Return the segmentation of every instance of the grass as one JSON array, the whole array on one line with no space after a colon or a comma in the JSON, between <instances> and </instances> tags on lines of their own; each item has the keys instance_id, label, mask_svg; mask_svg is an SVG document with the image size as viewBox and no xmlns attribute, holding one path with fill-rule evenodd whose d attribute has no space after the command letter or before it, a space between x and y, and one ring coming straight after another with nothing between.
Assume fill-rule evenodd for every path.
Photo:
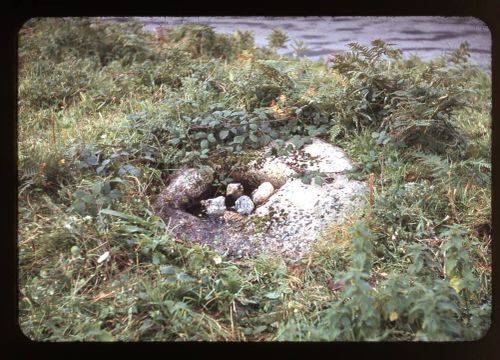
<instances>
[{"instance_id":1,"label":"grass","mask_svg":"<svg viewBox=\"0 0 500 360\"><path fill-rule=\"evenodd\" d=\"M367 69L353 59L339 59L338 67L328 72L319 64L304 59L280 57L270 48L254 48L252 37L218 35L205 28L184 26L170 37L155 39L132 25L105 25L85 19L44 19L27 23L21 31L19 99L19 324L29 338L44 341L130 341L431 340L468 340L480 338L488 330L491 307L491 142L490 133L491 79L466 61L453 66L442 59L433 63L373 58L374 50L357 48L361 55L373 59ZM230 122L241 121L241 116L262 116L259 134L301 140L312 133L342 147L358 166L349 176L364 180L374 174L373 204L358 209L343 222L326 228L308 256L293 266L279 258L264 256L236 261L203 246L185 243L171 237L171 227L154 214L151 203L164 185L169 172L186 165L218 164L224 151L233 151L234 156L255 146L248 137L238 151L236 137L214 143L202 143L206 136L190 129L204 127L203 119L229 116ZM407 118L424 114L435 123L414 133L427 140L444 129L444 117L452 124L451 139L458 134L466 140L463 146L444 145L436 150L415 139L392 137L392 132L413 130L381 121L388 116ZM460 94L463 88L473 90L458 98L468 104L449 103L446 108L433 91L412 96L443 76L449 75L439 91ZM385 61L392 61L392 70L407 82L407 87L396 91ZM265 123L286 113L295 121L265 130ZM196 44L196 32L205 30L209 43ZM371 100L364 94L357 88L374 90ZM363 73L354 77L352 68ZM227 109L232 113L216 115Z\"/></svg>"}]
</instances>

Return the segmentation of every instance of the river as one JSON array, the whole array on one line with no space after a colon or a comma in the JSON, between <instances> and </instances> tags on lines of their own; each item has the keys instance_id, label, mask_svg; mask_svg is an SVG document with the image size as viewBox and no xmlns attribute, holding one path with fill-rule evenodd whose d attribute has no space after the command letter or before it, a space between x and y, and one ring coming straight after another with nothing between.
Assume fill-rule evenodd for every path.
<instances>
[{"instance_id":1,"label":"river","mask_svg":"<svg viewBox=\"0 0 500 360\"><path fill-rule=\"evenodd\" d=\"M133 18L143 22L145 31L153 31L158 26L164 26L168 27L191 22L201 23L213 27L216 32L231 33L238 29L253 32L257 46L264 46L267 42L266 38L273 28L278 28L286 32L290 38L287 48L279 51L283 54L291 54L293 40L302 40L308 49L302 55L314 59L324 58L331 53L348 50L347 44L351 42L357 42L364 45L369 45L372 39L379 38L402 50L405 57L415 53L423 59L430 59L447 52L455 50L464 40L470 43L471 61L488 70L491 70L491 35L487 26L479 19L472 17L446 17L414 16L412 17L137 17ZM132 18L123 18L113 17L105 19L113 21L126 21Z\"/></svg>"}]
</instances>

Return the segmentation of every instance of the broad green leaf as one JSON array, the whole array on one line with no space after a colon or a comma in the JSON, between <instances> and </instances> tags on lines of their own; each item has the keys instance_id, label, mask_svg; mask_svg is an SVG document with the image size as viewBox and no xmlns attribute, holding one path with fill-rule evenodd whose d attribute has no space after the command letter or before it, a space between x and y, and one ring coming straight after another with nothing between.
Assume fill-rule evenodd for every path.
<instances>
[{"instance_id":1,"label":"broad green leaf","mask_svg":"<svg viewBox=\"0 0 500 360\"><path fill-rule=\"evenodd\" d=\"M206 149L209 148L209 141L205 139L200 142L200 146L202 149Z\"/></svg>"},{"instance_id":2,"label":"broad green leaf","mask_svg":"<svg viewBox=\"0 0 500 360\"><path fill-rule=\"evenodd\" d=\"M249 135L250 140L254 142L258 142L259 140L259 139L255 134L251 133Z\"/></svg>"},{"instance_id":3,"label":"broad green leaf","mask_svg":"<svg viewBox=\"0 0 500 360\"><path fill-rule=\"evenodd\" d=\"M320 186L323 185L324 181L322 177L320 176L315 176L314 179L315 184L320 185Z\"/></svg>"},{"instance_id":4,"label":"broad green leaf","mask_svg":"<svg viewBox=\"0 0 500 360\"><path fill-rule=\"evenodd\" d=\"M309 184L307 185L311 184L311 179L312 181L311 177L307 176L303 176L305 177L302 177L301 181L305 184Z\"/></svg>"},{"instance_id":5,"label":"broad green leaf","mask_svg":"<svg viewBox=\"0 0 500 360\"><path fill-rule=\"evenodd\" d=\"M302 139L295 137L290 140L293 145L298 149L299 149L304 145L304 141Z\"/></svg>"},{"instance_id":6,"label":"broad green leaf","mask_svg":"<svg viewBox=\"0 0 500 360\"><path fill-rule=\"evenodd\" d=\"M266 144L272 140L270 136L266 134L262 136L262 143L265 144Z\"/></svg>"},{"instance_id":7,"label":"broad green leaf","mask_svg":"<svg viewBox=\"0 0 500 360\"><path fill-rule=\"evenodd\" d=\"M104 195L108 195L109 194L111 190L111 186L109 182L110 181L103 182L101 191Z\"/></svg>"},{"instance_id":8,"label":"broad green leaf","mask_svg":"<svg viewBox=\"0 0 500 360\"><path fill-rule=\"evenodd\" d=\"M82 198L87 195L88 195L88 193L84 191L77 191L72 194L75 199Z\"/></svg>"},{"instance_id":9,"label":"broad green leaf","mask_svg":"<svg viewBox=\"0 0 500 360\"><path fill-rule=\"evenodd\" d=\"M258 334L266 330L267 329L267 325L259 325L261 326L257 326L253 328L252 334Z\"/></svg>"},{"instance_id":10,"label":"broad green leaf","mask_svg":"<svg viewBox=\"0 0 500 360\"><path fill-rule=\"evenodd\" d=\"M205 139L207 137L207 133L203 132L198 132L195 134L195 138L198 139Z\"/></svg>"},{"instance_id":11,"label":"broad green leaf","mask_svg":"<svg viewBox=\"0 0 500 360\"><path fill-rule=\"evenodd\" d=\"M80 200L76 200L73 206L73 207L79 214L83 215L85 211L86 207L86 206L85 202Z\"/></svg>"},{"instance_id":12,"label":"broad green leaf","mask_svg":"<svg viewBox=\"0 0 500 360\"><path fill-rule=\"evenodd\" d=\"M233 139L233 141L234 143L238 144L242 144L244 142L245 138L245 136L241 135L237 136Z\"/></svg>"},{"instance_id":13,"label":"broad green leaf","mask_svg":"<svg viewBox=\"0 0 500 360\"><path fill-rule=\"evenodd\" d=\"M220 121L218 120L214 120L209 123L210 127L214 128L216 126L220 124Z\"/></svg>"},{"instance_id":14,"label":"broad green leaf","mask_svg":"<svg viewBox=\"0 0 500 360\"><path fill-rule=\"evenodd\" d=\"M117 199L121 197L122 195L121 191L117 190L118 189L115 189L111 190L107 196L112 199Z\"/></svg>"},{"instance_id":15,"label":"broad green leaf","mask_svg":"<svg viewBox=\"0 0 500 360\"><path fill-rule=\"evenodd\" d=\"M229 135L229 131L227 130L221 130L219 133L219 137L222 141L223 140Z\"/></svg>"},{"instance_id":16,"label":"broad green leaf","mask_svg":"<svg viewBox=\"0 0 500 360\"><path fill-rule=\"evenodd\" d=\"M163 265L161 266L160 267L160 272L167 275L172 275L176 274L176 268L173 266L167 265Z\"/></svg>"},{"instance_id":17,"label":"broad green leaf","mask_svg":"<svg viewBox=\"0 0 500 360\"><path fill-rule=\"evenodd\" d=\"M119 169L118 174L120 176L126 175L127 173L133 176L138 177L141 175L141 170L132 165L128 164L127 164L125 165L124 165Z\"/></svg>"},{"instance_id":18,"label":"broad green leaf","mask_svg":"<svg viewBox=\"0 0 500 360\"><path fill-rule=\"evenodd\" d=\"M190 276L185 273L179 273L181 274L177 274L177 279L181 282L192 282L196 280L196 279Z\"/></svg>"},{"instance_id":19,"label":"broad green leaf","mask_svg":"<svg viewBox=\"0 0 500 360\"><path fill-rule=\"evenodd\" d=\"M277 299L281 296L281 292L277 291L271 291L273 292L268 292L263 296L269 299Z\"/></svg>"},{"instance_id":20,"label":"broad green leaf","mask_svg":"<svg viewBox=\"0 0 500 360\"><path fill-rule=\"evenodd\" d=\"M207 140L212 143L215 143L217 141L215 137L211 132L207 137Z\"/></svg>"},{"instance_id":21,"label":"broad green leaf","mask_svg":"<svg viewBox=\"0 0 500 360\"><path fill-rule=\"evenodd\" d=\"M98 158L95 156L94 155L87 157L85 160L85 162L89 165L94 166L98 164Z\"/></svg>"},{"instance_id":22,"label":"broad green leaf","mask_svg":"<svg viewBox=\"0 0 500 360\"><path fill-rule=\"evenodd\" d=\"M118 217L135 222L140 223L145 223L145 222L142 218L132 215L127 214L117 211L110 209L102 209L99 211L101 214L105 214Z\"/></svg>"}]
</instances>

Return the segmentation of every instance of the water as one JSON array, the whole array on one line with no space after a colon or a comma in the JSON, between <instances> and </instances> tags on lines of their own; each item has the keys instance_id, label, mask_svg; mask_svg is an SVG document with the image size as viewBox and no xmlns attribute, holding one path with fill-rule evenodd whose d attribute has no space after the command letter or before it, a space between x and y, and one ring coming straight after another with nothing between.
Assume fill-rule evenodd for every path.
<instances>
[{"instance_id":1,"label":"water","mask_svg":"<svg viewBox=\"0 0 500 360\"><path fill-rule=\"evenodd\" d=\"M237 29L254 32L256 46L264 46L267 42L266 38L274 27L285 31L291 40L287 48L279 51L283 54L291 54L292 50L290 46L294 40L302 40L307 48L303 55L313 59L326 58L329 54L348 50L347 44L354 41L369 46L372 39L379 38L402 50L405 57L414 53L427 60L457 49L461 42L465 41L469 42L471 51L471 61L486 69L491 69L491 37L489 29L481 20L471 17L431 17L424 17L135 17L144 24L144 30L153 31L158 26L173 26L185 23L194 22L205 24L213 27L216 32L232 33ZM113 21L126 21L131 18L116 18L107 18Z\"/></svg>"}]
</instances>

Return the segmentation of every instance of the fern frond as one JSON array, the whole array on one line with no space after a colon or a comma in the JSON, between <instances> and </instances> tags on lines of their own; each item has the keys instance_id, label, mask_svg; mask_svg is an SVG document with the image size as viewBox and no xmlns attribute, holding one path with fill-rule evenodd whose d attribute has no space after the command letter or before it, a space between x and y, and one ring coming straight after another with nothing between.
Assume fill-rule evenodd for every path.
<instances>
[{"instance_id":1,"label":"fern frond","mask_svg":"<svg viewBox=\"0 0 500 360\"><path fill-rule=\"evenodd\" d=\"M450 163L447 159L435 154L431 154L419 152L416 152L414 155L421 164L425 167L430 170L430 174L433 178L437 178L447 176L447 174L450 169Z\"/></svg>"}]
</instances>

